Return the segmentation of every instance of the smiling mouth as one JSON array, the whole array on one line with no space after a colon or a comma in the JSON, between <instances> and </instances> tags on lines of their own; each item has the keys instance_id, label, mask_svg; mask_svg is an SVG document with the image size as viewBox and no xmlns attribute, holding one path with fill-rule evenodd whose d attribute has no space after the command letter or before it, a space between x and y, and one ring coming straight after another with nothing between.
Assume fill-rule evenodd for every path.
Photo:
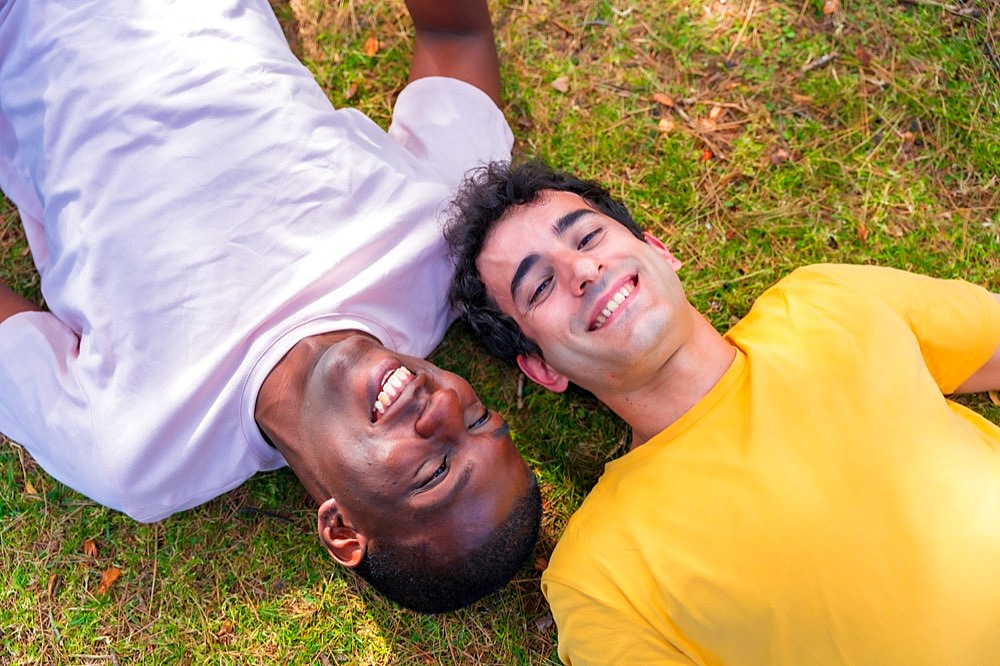
<instances>
[{"instance_id":1,"label":"smiling mouth","mask_svg":"<svg viewBox=\"0 0 1000 666\"><path fill-rule=\"evenodd\" d=\"M394 370L387 372L382 380L379 394L373 404L371 416L372 423L377 422L386 411L401 395L404 389L414 378L413 373L403 365Z\"/></svg>"},{"instance_id":2,"label":"smiling mouth","mask_svg":"<svg viewBox=\"0 0 1000 666\"><path fill-rule=\"evenodd\" d=\"M630 295L634 291L636 284L634 279L624 285L610 297L605 305L592 324L589 330L593 331L601 328L607 320Z\"/></svg>"}]
</instances>

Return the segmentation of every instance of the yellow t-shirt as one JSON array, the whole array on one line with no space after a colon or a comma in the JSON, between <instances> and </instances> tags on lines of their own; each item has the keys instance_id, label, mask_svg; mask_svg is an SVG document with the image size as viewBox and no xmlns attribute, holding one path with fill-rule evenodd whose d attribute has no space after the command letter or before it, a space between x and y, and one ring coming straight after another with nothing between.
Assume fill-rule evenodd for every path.
<instances>
[{"instance_id":1,"label":"yellow t-shirt","mask_svg":"<svg viewBox=\"0 0 1000 666\"><path fill-rule=\"evenodd\" d=\"M603 476L569 523L541 583L559 628L559 655L570 664L765 664L980 665L1000 662L1000 427L944 398L987 361L1000 343L1000 306L988 291L960 281L943 281L888 269L854 266L816 266L798 270L762 295L746 318L725 335L738 351L733 367L700 403L652 440L607 465Z\"/></svg>"}]
</instances>

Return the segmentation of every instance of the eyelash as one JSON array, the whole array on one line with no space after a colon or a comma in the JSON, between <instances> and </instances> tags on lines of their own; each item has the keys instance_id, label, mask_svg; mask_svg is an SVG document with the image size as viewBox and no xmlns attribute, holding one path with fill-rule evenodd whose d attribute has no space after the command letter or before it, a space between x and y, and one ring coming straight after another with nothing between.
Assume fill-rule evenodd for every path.
<instances>
[{"instance_id":1,"label":"eyelash","mask_svg":"<svg viewBox=\"0 0 1000 666\"><path fill-rule=\"evenodd\" d=\"M469 427L470 430L474 429L482 425L489 419L490 413L488 409L483 412L483 414L480 418Z\"/></svg>"},{"instance_id":2,"label":"eyelash","mask_svg":"<svg viewBox=\"0 0 1000 666\"><path fill-rule=\"evenodd\" d=\"M585 248L597 235L602 229L595 229L595 230L585 235L581 240L578 246L579 250Z\"/></svg>"},{"instance_id":3,"label":"eyelash","mask_svg":"<svg viewBox=\"0 0 1000 666\"><path fill-rule=\"evenodd\" d=\"M532 294L528 301L529 305L533 305L544 292L544 291L553 278L549 277L541 282Z\"/></svg>"}]
</instances>

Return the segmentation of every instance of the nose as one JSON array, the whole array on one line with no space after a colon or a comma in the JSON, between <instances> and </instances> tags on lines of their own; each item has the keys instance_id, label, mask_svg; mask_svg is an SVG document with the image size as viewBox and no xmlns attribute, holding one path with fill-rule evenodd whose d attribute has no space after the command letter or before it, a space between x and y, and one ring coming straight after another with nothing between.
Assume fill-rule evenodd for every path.
<instances>
[{"instance_id":1,"label":"nose","mask_svg":"<svg viewBox=\"0 0 1000 666\"><path fill-rule=\"evenodd\" d=\"M571 286L573 294L579 296L583 295L586 291L589 285L600 277L602 265L598 260L591 255L575 252L568 262L569 275L569 279L567 283Z\"/></svg>"},{"instance_id":2,"label":"nose","mask_svg":"<svg viewBox=\"0 0 1000 666\"><path fill-rule=\"evenodd\" d=\"M425 408L417 420L415 426L418 436L429 439L435 436L443 436L465 431L464 413L458 394L451 388L437 390L431 395Z\"/></svg>"}]
</instances>

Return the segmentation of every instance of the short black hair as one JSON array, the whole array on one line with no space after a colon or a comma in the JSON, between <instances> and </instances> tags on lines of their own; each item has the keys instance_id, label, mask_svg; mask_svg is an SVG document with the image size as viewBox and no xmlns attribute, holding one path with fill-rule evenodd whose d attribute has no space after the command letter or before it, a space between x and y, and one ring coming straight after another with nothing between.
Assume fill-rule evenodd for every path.
<instances>
[{"instance_id":1,"label":"short black hair","mask_svg":"<svg viewBox=\"0 0 1000 666\"><path fill-rule=\"evenodd\" d=\"M440 566L433 564L436 560L428 545L406 546L384 542L371 546L363 559L353 570L386 597L411 610L423 613L442 613L465 607L503 587L520 569L531 554L538 537L541 518L541 495L534 473L529 488L518 500L506 519L495 527L485 542L464 556Z\"/></svg>"},{"instance_id":2,"label":"short black hair","mask_svg":"<svg viewBox=\"0 0 1000 666\"><path fill-rule=\"evenodd\" d=\"M547 191L562 191L577 194L598 211L619 222L640 239L644 238L643 231L624 204L613 198L605 187L593 181L583 180L554 169L538 160L519 162L497 161L478 168L471 172L452 202L445 235L456 272L450 291L450 301L489 352L514 365L519 355L543 356L540 347L524 334L512 318L503 313L488 294L476 264L478 258L492 230L513 208L533 203Z\"/></svg>"}]
</instances>

